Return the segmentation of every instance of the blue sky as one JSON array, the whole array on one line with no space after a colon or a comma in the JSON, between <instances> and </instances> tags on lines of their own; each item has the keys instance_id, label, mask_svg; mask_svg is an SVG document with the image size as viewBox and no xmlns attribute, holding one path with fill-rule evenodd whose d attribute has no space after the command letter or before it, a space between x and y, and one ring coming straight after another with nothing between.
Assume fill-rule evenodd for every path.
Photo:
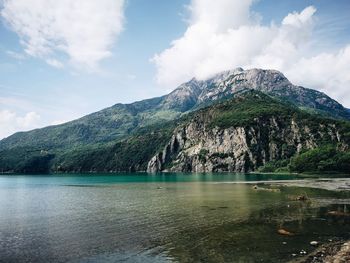
<instances>
[{"instance_id":1,"label":"blue sky","mask_svg":"<svg viewBox=\"0 0 350 263\"><path fill-rule=\"evenodd\" d=\"M350 1L344 0L259 0L220 0L216 1L202 0L76 0L44 0L33 3L29 0L0 0L1 5L0 44L0 139L14 132L64 122L121 102L125 103L165 94L192 77L205 78L216 72L238 66L280 69L294 83L323 91L350 108L349 88L350 82L350 71L347 66L350 61ZM45 14L38 20L38 14ZM68 12L70 16L62 16Z\"/></svg>"}]
</instances>

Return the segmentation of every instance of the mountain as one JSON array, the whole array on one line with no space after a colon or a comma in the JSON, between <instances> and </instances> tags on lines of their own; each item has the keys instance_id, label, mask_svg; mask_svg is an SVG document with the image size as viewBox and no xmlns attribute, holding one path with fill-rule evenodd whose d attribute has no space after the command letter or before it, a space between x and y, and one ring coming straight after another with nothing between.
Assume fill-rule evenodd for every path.
<instances>
[{"instance_id":1,"label":"mountain","mask_svg":"<svg viewBox=\"0 0 350 263\"><path fill-rule=\"evenodd\" d=\"M100 111L67 123L26 132L19 132L0 141L0 150L9 149L17 147L30 147L41 150L73 148L84 145L109 142L125 138L136 129L145 126L175 119L185 113L210 104L218 100L227 98L236 92L247 88L261 91L274 97L291 103L301 108L314 112L320 113L330 117L350 119L350 112L341 105L323 93L314 90L292 85L279 71L258 69L244 70L240 68L234 70L223 72L201 82L195 79L181 85L170 94L160 97L141 101L129 104L118 104Z\"/></svg>"},{"instance_id":2,"label":"mountain","mask_svg":"<svg viewBox=\"0 0 350 263\"><path fill-rule=\"evenodd\" d=\"M168 171L197 172L221 172L225 171L240 172L246 172L259 170L266 171L274 171L278 168L284 171L295 171L302 172L312 168L310 172L331 171L350 173L350 121L332 119L301 110L294 106L276 99L259 91L247 89L236 93L231 98L200 109L183 116L175 121L164 122L138 129L135 133L127 138L114 143L80 147L63 151L48 151L32 152L25 148L15 148L2 151L0 155L0 167L5 171L30 173L55 172L98 172L143 171L153 172Z\"/></svg>"},{"instance_id":3,"label":"mountain","mask_svg":"<svg viewBox=\"0 0 350 263\"><path fill-rule=\"evenodd\" d=\"M168 143L148 163L147 171L151 172L168 171L195 172L221 172L225 171L236 172L243 172L254 171L270 162L274 162L283 160L288 161L294 156L306 151L329 145L337 145L338 149L348 150L350 143L350 121L343 122L325 118L319 115L307 113L255 90L245 90L240 93L236 93L233 99L196 111L189 121L177 127Z\"/></svg>"},{"instance_id":4,"label":"mountain","mask_svg":"<svg viewBox=\"0 0 350 263\"><path fill-rule=\"evenodd\" d=\"M60 153L41 152L28 158L25 154L14 165L18 172L103 172L138 171L159 172L163 171L200 172L246 172L259 170L266 171L293 171L304 172L311 168L311 172L336 171L344 173L350 173L350 122L328 118L301 110L294 106L276 99L259 91L246 89L234 94L232 98L214 104L192 112L174 121L165 122L139 129L132 135L126 139L110 144L100 145L96 147L82 147ZM0 166L4 167L4 159L0 159ZM22 150L18 153L14 152L14 156L26 152ZM10 152L5 156L11 156Z\"/></svg>"},{"instance_id":5,"label":"mountain","mask_svg":"<svg viewBox=\"0 0 350 263\"><path fill-rule=\"evenodd\" d=\"M319 116L342 120L350 119L350 112L341 105L323 93L313 90L293 85L279 71L258 69L244 70L239 68L234 70L223 72L205 80L198 80L194 79L181 85L168 95L129 104L117 104L111 107L67 123L26 132L17 133L0 141L0 171L34 172L55 171L110 171L133 170L146 170L148 161L161 149L173 135L172 133L183 120L205 108L214 107L250 90L265 94L276 103L288 104L296 110L300 109ZM154 145L149 145L150 139L154 140ZM108 151L115 154L112 157ZM86 163L79 163L82 159ZM128 153L134 153L133 157ZM74 162L81 164L77 166Z\"/></svg>"}]
</instances>

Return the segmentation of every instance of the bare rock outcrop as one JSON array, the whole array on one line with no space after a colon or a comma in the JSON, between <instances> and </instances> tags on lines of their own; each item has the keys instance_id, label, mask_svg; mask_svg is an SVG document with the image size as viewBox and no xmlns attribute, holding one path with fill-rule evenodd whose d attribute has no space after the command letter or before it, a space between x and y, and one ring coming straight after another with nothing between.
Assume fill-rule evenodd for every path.
<instances>
[{"instance_id":1,"label":"bare rock outcrop","mask_svg":"<svg viewBox=\"0 0 350 263\"><path fill-rule=\"evenodd\" d=\"M320 142L320 138L324 138L337 144L342 144L342 139L334 125L319 125L317 132L313 132L306 124L300 124L293 118L288 122L279 119L279 117L272 117L268 119L255 118L255 124L245 127L233 127L222 129L215 127L211 127L207 125L207 116L202 115L196 118L184 126L178 128L174 133L171 139L161 152L157 154L149 161L147 171L149 172L170 171L193 172L218 172L222 171L237 172L245 172L252 171L272 160L277 160L290 157L295 154L303 150L316 148Z\"/></svg>"}]
</instances>

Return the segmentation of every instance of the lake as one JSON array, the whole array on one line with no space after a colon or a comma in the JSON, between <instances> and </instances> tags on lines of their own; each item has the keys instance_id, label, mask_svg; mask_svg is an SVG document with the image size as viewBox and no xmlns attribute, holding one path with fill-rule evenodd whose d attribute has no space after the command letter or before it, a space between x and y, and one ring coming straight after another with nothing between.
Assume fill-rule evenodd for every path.
<instances>
[{"instance_id":1,"label":"lake","mask_svg":"<svg viewBox=\"0 0 350 263\"><path fill-rule=\"evenodd\" d=\"M288 180L297 180L296 176L289 175L235 174L170 174L150 175L139 174L91 175L68 175L26 176L16 175L0 176L0 262L285 262L299 256L301 249L310 252L314 249L309 242L314 240L323 243L333 240L350 238L350 193L344 191L338 192L312 188L285 186L281 185L273 186L258 183ZM293 233L293 236L278 235L277 230L283 228ZM298 195L308 196L308 201L295 201ZM335 216L329 211L340 211L345 216Z\"/></svg>"}]
</instances>

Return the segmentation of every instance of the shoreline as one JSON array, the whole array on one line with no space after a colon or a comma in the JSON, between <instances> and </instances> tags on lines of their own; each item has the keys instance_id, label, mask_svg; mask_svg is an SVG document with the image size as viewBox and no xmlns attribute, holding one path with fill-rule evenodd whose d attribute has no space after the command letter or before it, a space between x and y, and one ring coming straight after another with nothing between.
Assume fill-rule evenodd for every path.
<instances>
[{"instance_id":1,"label":"shoreline","mask_svg":"<svg viewBox=\"0 0 350 263\"><path fill-rule=\"evenodd\" d=\"M284 186L301 187L311 188L322 189L332 191L349 191L350 189L350 178L325 178L313 179L309 178L311 179L295 180L289 180L286 182L270 182L267 184L274 185Z\"/></svg>"},{"instance_id":2,"label":"shoreline","mask_svg":"<svg viewBox=\"0 0 350 263\"><path fill-rule=\"evenodd\" d=\"M146 170L128 171L93 171L49 171L42 173L21 172L9 171L0 171L0 175L33 175L31 174L40 175L49 175L72 174L114 174L131 173L150 174L148 175L161 174L174 174L178 173L187 174L238 174L253 175L257 174L266 175L286 175L297 176L301 178L315 178L326 175L331 175L342 178L346 177L350 177L350 174L331 171L327 172L314 172L316 173L308 172L303 173L284 171L286 172L261 172L257 171L243 172L232 172L228 171L212 172L189 172L173 171L169 171L165 170L160 172L147 172Z\"/></svg>"},{"instance_id":3,"label":"shoreline","mask_svg":"<svg viewBox=\"0 0 350 263\"><path fill-rule=\"evenodd\" d=\"M217 184L254 184L270 186L298 187L305 188L313 188L326 190L333 191L350 191L350 178L299 178L301 179L273 180L249 181L215 182L213 183Z\"/></svg>"},{"instance_id":4,"label":"shoreline","mask_svg":"<svg viewBox=\"0 0 350 263\"><path fill-rule=\"evenodd\" d=\"M296 258L288 262L289 263L341 263L350 262L350 240L346 241L332 241L328 243L321 245L308 255Z\"/></svg>"}]
</instances>

